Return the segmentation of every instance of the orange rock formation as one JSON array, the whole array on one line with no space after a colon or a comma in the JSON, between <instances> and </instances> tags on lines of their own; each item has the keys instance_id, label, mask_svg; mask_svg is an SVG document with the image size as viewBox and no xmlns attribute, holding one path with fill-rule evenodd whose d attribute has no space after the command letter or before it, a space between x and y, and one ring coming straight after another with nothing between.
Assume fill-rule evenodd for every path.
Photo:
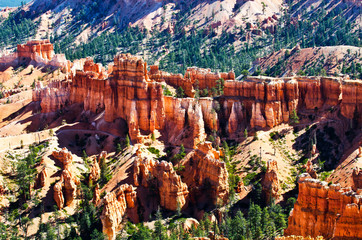
<instances>
[{"instance_id":1,"label":"orange rock formation","mask_svg":"<svg viewBox=\"0 0 362 240\"><path fill-rule=\"evenodd\" d=\"M80 183L78 179L75 175L72 170L72 156L70 152L65 148L60 151L53 151L52 156L58 160L63 163L63 168L60 179L54 186L54 199L56 202L59 209L63 208L65 202L65 206L71 205L73 201L76 197L77 191L77 186Z\"/></svg>"},{"instance_id":2,"label":"orange rock formation","mask_svg":"<svg viewBox=\"0 0 362 240\"><path fill-rule=\"evenodd\" d=\"M103 199L104 203L104 207L101 215L101 219L103 227L103 232L107 235L109 240L115 239L117 231L121 229L122 225L121 225L124 215L128 209L134 209L136 206L136 189L130 185L124 184L119 187L116 191L109 192Z\"/></svg>"},{"instance_id":3,"label":"orange rock formation","mask_svg":"<svg viewBox=\"0 0 362 240\"><path fill-rule=\"evenodd\" d=\"M40 173L38 175L38 183L40 187L44 187L46 184L48 177L48 176L45 166Z\"/></svg>"},{"instance_id":4,"label":"orange rock formation","mask_svg":"<svg viewBox=\"0 0 362 240\"><path fill-rule=\"evenodd\" d=\"M347 188L343 189L338 185L333 185L328 186L326 182L322 182L311 178L307 173L300 175L299 182L299 193L297 201L294 206L294 208L290 214L288 223L288 227L285 231L286 236L290 235L311 236L311 237L322 236L327 239L358 239L362 238L362 223L361 196Z\"/></svg>"},{"instance_id":5,"label":"orange rock formation","mask_svg":"<svg viewBox=\"0 0 362 240\"><path fill-rule=\"evenodd\" d=\"M40 57L47 60L51 61L54 55L54 51L53 44L51 44L49 40L34 40L32 41L28 41L27 44L19 45L17 47L18 57L21 58L28 58L32 60L37 60L38 57Z\"/></svg>"},{"instance_id":6,"label":"orange rock formation","mask_svg":"<svg viewBox=\"0 0 362 240\"><path fill-rule=\"evenodd\" d=\"M46 65L52 67L66 69L69 63L66 59L64 54L55 54L53 48L54 50L53 44L51 44L49 40L32 40L34 41L29 41L25 44L18 45L16 53L7 54L1 57L0 58L0 67L5 69L10 66L16 67L25 64L31 64L35 66L41 65L42 66Z\"/></svg>"},{"instance_id":7,"label":"orange rock formation","mask_svg":"<svg viewBox=\"0 0 362 240\"><path fill-rule=\"evenodd\" d=\"M334 105L340 111L342 118L353 119L362 124L362 83L359 79L353 81L332 77L301 77L287 78L249 77L243 81L236 81L233 73L212 73L208 70L189 68L184 76L166 73L159 70L157 66L151 66L150 72L147 71L147 65L141 58L132 56L128 54L122 54L115 57L114 62L109 74L100 65L94 64L91 59L86 59L82 66L83 70L76 72L71 81L55 83L47 88L38 88L34 91L33 100L41 102L42 112L51 112L73 103L82 103L85 109L97 113L105 111L104 118L108 123L121 118L127 123L130 137L133 142L141 142L145 136L149 136L153 131L158 130L173 145L187 144L189 148L195 146L206 139L205 129L218 131L225 130L232 138L242 137L245 128L271 128L283 123L289 123L289 118L293 111L325 111ZM219 78L224 78L224 93L217 101L210 98L203 98L198 101L192 98L175 98L163 95L162 84L166 83L176 87L180 86L184 88L187 95L192 97L197 83L199 89L215 87Z\"/></svg>"},{"instance_id":8,"label":"orange rock formation","mask_svg":"<svg viewBox=\"0 0 362 240\"><path fill-rule=\"evenodd\" d=\"M94 191L93 198L93 200L92 198L94 204L97 205L99 203L100 199L100 193L99 184L97 183Z\"/></svg>"},{"instance_id":9,"label":"orange rock formation","mask_svg":"<svg viewBox=\"0 0 362 240\"><path fill-rule=\"evenodd\" d=\"M263 190L265 194L267 202L271 202L271 199L276 199L280 196L279 192L280 188L278 176L278 168L276 160L269 160L267 163L267 170L263 179L262 184Z\"/></svg>"},{"instance_id":10,"label":"orange rock formation","mask_svg":"<svg viewBox=\"0 0 362 240\"><path fill-rule=\"evenodd\" d=\"M185 166L185 170L182 173L183 178L190 190L191 189L202 186L207 183L210 184L212 193L213 199L212 200L214 204L219 203L226 203L228 199L229 191L228 174L225 163L219 159L220 155L219 152L213 149L211 142L205 142L198 145L196 150L187 155L185 159L180 162L180 164Z\"/></svg>"},{"instance_id":11,"label":"orange rock formation","mask_svg":"<svg viewBox=\"0 0 362 240\"><path fill-rule=\"evenodd\" d=\"M185 206L188 195L189 194L187 185L183 182L181 180L180 176L175 172L172 164L165 161L160 162L155 160L146 159L142 160L140 158L134 162L134 182L136 186L141 186L148 187L149 183L147 181L152 179L152 177L156 178L158 185L160 201L160 205L165 208L174 211L181 209Z\"/></svg>"}]
</instances>

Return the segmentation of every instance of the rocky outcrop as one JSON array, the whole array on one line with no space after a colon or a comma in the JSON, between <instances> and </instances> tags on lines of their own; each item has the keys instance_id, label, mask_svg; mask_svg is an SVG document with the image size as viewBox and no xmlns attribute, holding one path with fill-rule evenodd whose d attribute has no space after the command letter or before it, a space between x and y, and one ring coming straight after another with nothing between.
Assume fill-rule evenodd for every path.
<instances>
[{"instance_id":1,"label":"rocky outcrop","mask_svg":"<svg viewBox=\"0 0 362 240\"><path fill-rule=\"evenodd\" d=\"M165 125L164 101L162 85L149 79L147 72L147 64L140 58L124 54L122 54L115 57L113 69L109 83L110 87L105 90L105 121L112 121L118 118L122 118L128 123L129 133L131 140L137 142L141 141L141 131L147 134L151 133L156 129L163 129Z\"/></svg>"},{"instance_id":2,"label":"rocky outcrop","mask_svg":"<svg viewBox=\"0 0 362 240\"><path fill-rule=\"evenodd\" d=\"M53 189L54 191L53 197L59 209L62 209L64 206L64 198L62 190L63 188L63 181L64 181L62 177L60 178L62 179L55 184Z\"/></svg>"},{"instance_id":3,"label":"rocky outcrop","mask_svg":"<svg viewBox=\"0 0 362 240\"><path fill-rule=\"evenodd\" d=\"M96 113L104 112L104 118L108 123L120 119L124 120L128 128L128 133L133 143L141 142L157 129L171 145L182 145L195 148L197 144L205 140L207 130L214 131L226 131L231 138L242 137L246 128L264 129L274 127L282 123L288 123L290 115L301 111L311 113L326 112L333 107L342 113L334 116L354 120L353 124L362 124L361 96L362 84L360 80L351 81L335 77L297 77L287 78L249 77L243 81L235 81L233 73L213 73L208 69L190 68L186 71L185 76L165 73L159 70L157 66L151 66L149 73L147 69L147 65L141 58L132 56L128 54L122 54L115 57L114 62L107 73L101 65L96 64L90 59L85 59L82 63L82 69L75 72L70 81L57 82L46 88L37 88L34 92L33 101L41 101L42 112L51 112L73 103L83 104L84 109ZM163 85L167 83L176 87L182 86L188 96L193 96L197 85L199 89L206 88L214 88L221 84L221 77L225 80L223 84L223 93L218 99L204 98L197 100L193 98L176 98L163 95Z\"/></svg>"},{"instance_id":4,"label":"rocky outcrop","mask_svg":"<svg viewBox=\"0 0 362 240\"><path fill-rule=\"evenodd\" d=\"M197 229L200 224L196 219L192 218L188 218L183 222L182 223L182 227L185 232L191 232L193 228L196 229Z\"/></svg>"},{"instance_id":5,"label":"rocky outcrop","mask_svg":"<svg viewBox=\"0 0 362 240\"><path fill-rule=\"evenodd\" d=\"M213 72L209 69L205 69L194 67L188 67L183 77L181 74L172 74L159 70L157 66L150 66L150 79L154 80L158 82L164 82L176 88L181 87L186 95L186 96L190 97L194 97L196 89L201 91L208 88L209 96L212 96L212 89L218 89L218 87L222 87L219 89L222 89L223 84L220 79L227 80L235 80L235 76L234 72L225 73Z\"/></svg>"},{"instance_id":6,"label":"rocky outcrop","mask_svg":"<svg viewBox=\"0 0 362 240\"><path fill-rule=\"evenodd\" d=\"M45 166L39 174L38 175L38 179L37 177L38 182L38 186L40 187L44 187L46 184L48 179L48 175L46 169L46 168Z\"/></svg>"},{"instance_id":7,"label":"rocky outcrop","mask_svg":"<svg viewBox=\"0 0 362 240\"><path fill-rule=\"evenodd\" d=\"M312 178L306 173L301 175L298 182L299 186L299 192L297 201L294 206L294 208L290 214L288 223L288 227L285 231L285 236L293 235L317 237L315 236L322 236L327 239L358 239L362 238L362 233L360 230L362 226L362 219L361 202L362 196L353 191L349 188L342 188L338 185L333 184L329 186L326 182L322 182Z\"/></svg>"},{"instance_id":8,"label":"rocky outcrop","mask_svg":"<svg viewBox=\"0 0 362 240\"><path fill-rule=\"evenodd\" d=\"M187 155L185 159L178 164L185 166L185 170L181 173L185 182L190 189L195 189L207 185L210 187L206 190L213 193L209 195L214 199L208 199L208 201L212 200L213 204L219 203L223 204L227 202L229 194L228 174L225 163L219 159L220 157L220 153L212 148L212 143L210 142L199 143L196 150Z\"/></svg>"},{"instance_id":9,"label":"rocky outcrop","mask_svg":"<svg viewBox=\"0 0 362 240\"><path fill-rule=\"evenodd\" d=\"M121 229L122 225L122 221L124 216L127 211L131 209L135 209L137 196L136 193L136 188L132 187L133 186L126 184L122 184L117 190L107 193L103 200L104 206L100 219L101 218L103 229L103 233L107 235L109 240L112 240L116 238L116 233Z\"/></svg>"},{"instance_id":10,"label":"rocky outcrop","mask_svg":"<svg viewBox=\"0 0 362 240\"><path fill-rule=\"evenodd\" d=\"M20 58L28 58L32 60L36 60L40 57L41 58L49 61L53 58L54 54L54 49L53 44L51 44L49 40L32 40L34 41L29 41L25 44L17 46L17 51L19 59Z\"/></svg>"},{"instance_id":11,"label":"rocky outcrop","mask_svg":"<svg viewBox=\"0 0 362 240\"><path fill-rule=\"evenodd\" d=\"M306 171L312 178L317 179L318 177L317 173L316 172L313 168L313 164L311 160L308 160L305 166ZM315 146L314 144L313 146Z\"/></svg>"},{"instance_id":12,"label":"rocky outcrop","mask_svg":"<svg viewBox=\"0 0 362 240\"><path fill-rule=\"evenodd\" d=\"M95 64L91 58L87 58L84 63L83 70L77 70L72 78L72 85L69 97L70 102L75 103L84 103L84 110L89 110L95 113L98 113L104 110L104 92L108 87L109 83L110 82L106 81L108 74L104 68L99 64Z\"/></svg>"},{"instance_id":13,"label":"rocky outcrop","mask_svg":"<svg viewBox=\"0 0 362 240\"><path fill-rule=\"evenodd\" d=\"M66 68L68 62L66 59L64 54L54 54L54 48L53 44L51 44L49 40L33 40L28 42L25 44L21 44L17 45L17 50L14 54L9 54L0 58L0 67L2 66L4 67L11 66L15 67L20 65L29 64L36 66L40 65L41 66L47 65L48 66L60 68Z\"/></svg>"},{"instance_id":14,"label":"rocky outcrop","mask_svg":"<svg viewBox=\"0 0 362 240\"><path fill-rule=\"evenodd\" d=\"M63 165L63 169L65 169L69 168L72 163L73 158L71 153L66 149L68 148L63 148L62 150L58 151L54 151L52 152L52 156L57 160L61 162Z\"/></svg>"},{"instance_id":15,"label":"rocky outcrop","mask_svg":"<svg viewBox=\"0 0 362 240\"><path fill-rule=\"evenodd\" d=\"M160 201L160 206L170 210L175 211L184 207L189 193L188 190L188 186L183 182L182 182L180 177L175 171L172 164L165 161L160 162L155 160L146 159L142 160L140 158L134 162L134 185L139 186L149 187L150 183L153 179L156 179L156 182L159 193Z\"/></svg>"},{"instance_id":16,"label":"rocky outcrop","mask_svg":"<svg viewBox=\"0 0 362 240\"><path fill-rule=\"evenodd\" d=\"M280 187L278 175L278 168L276 160L269 160L267 163L267 169L264 177L262 183L263 193L264 191L266 201L270 203L272 199L277 199L280 195L279 193Z\"/></svg>"},{"instance_id":17,"label":"rocky outcrop","mask_svg":"<svg viewBox=\"0 0 362 240\"><path fill-rule=\"evenodd\" d=\"M100 177L100 169L98 161L96 158L94 158L89 177L89 182L91 182L96 183Z\"/></svg>"},{"instance_id":18,"label":"rocky outcrop","mask_svg":"<svg viewBox=\"0 0 362 240\"><path fill-rule=\"evenodd\" d=\"M65 148L60 151L54 151L52 154L53 157L58 160L63 164L63 168L60 179L54 186L54 199L56 202L59 209L63 208L65 202L65 206L71 205L76 197L77 193L77 185L79 185L79 180L73 171L72 166L72 156L70 152Z\"/></svg>"},{"instance_id":19,"label":"rocky outcrop","mask_svg":"<svg viewBox=\"0 0 362 240\"><path fill-rule=\"evenodd\" d=\"M93 199L92 200L95 205L97 205L99 203L100 199L100 190L98 182L95 187L93 195Z\"/></svg>"}]
</instances>

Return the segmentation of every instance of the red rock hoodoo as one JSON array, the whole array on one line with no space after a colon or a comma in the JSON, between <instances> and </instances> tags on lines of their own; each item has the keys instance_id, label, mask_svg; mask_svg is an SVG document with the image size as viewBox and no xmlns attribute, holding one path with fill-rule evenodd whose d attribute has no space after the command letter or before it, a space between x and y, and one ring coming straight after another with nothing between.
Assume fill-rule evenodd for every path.
<instances>
[{"instance_id":1,"label":"red rock hoodoo","mask_svg":"<svg viewBox=\"0 0 362 240\"><path fill-rule=\"evenodd\" d=\"M182 173L183 178L186 183L190 189L208 184L210 185L209 191L213 191L211 195L214 199L208 199L208 201L212 200L214 204L221 203L223 204L227 202L229 194L228 172L227 171L225 162L224 162L219 159L220 153L212 148L211 142L205 142L198 145L196 150L187 155L185 159L180 162L181 165L185 166L185 170Z\"/></svg>"},{"instance_id":2,"label":"red rock hoodoo","mask_svg":"<svg viewBox=\"0 0 362 240\"><path fill-rule=\"evenodd\" d=\"M80 182L76 175L73 173L72 166L72 156L70 152L65 148L60 151L54 151L52 154L53 157L63 163L63 168L60 179L54 186L54 199L56 202L59 209L63 208L65 202L65 206L70 206L76 197L77 193L77 186Z\"/></svg>"},{"instance_id":3,"label":"red rock hoodoo","mask_svg":"<svg viewBox=\"0 0 362 240\"><path fill-rule=\"evenodd\" d=\"M326 182L322 182L312 178L306 173L300 176L299 181L299 193L297 201L294 206L294 208L290 214L288 223L288 227L285 231L285 236L292 235L309 236L313 237L322 236L327 239L362 239L362 233L360 229L362 229L361 195L353 191L349 188L342 188L338 185L333 184L329 186Z\"/></svg>"},{"instance_id":4,"label":"red rock hoodoo","mask_svg":"<svg viewBox=\"0 0 362 240\"><path fill-rule=\"evenodd\" d=\"M152 177L156 178L159 192L160 201L160 205L165 208L174 211L181 209L185 206L188 195L188 187L185 183L181 181L181 177L176 173L173 167L172 163L164 161L159 162L155 160L149 159L139 159L134 162L134 182L136 186L141 186L148 187L149 185L148 181L152 179Z\"/></svg>"},{"instance_id":5,"label":"red rock hoodoo","mask_svg":"<svg viewBox=\"0 0 362 240\"><path fill-rule=\"evenodd\" d=\"M33 94L33 101L41 101L42 113L51 112L74 103L83 103L84 109L96 113L104 111L104 118L108 123L118 119L123 119L127 124L130 137L133 142L142 142L144 137L149 135L157 130L173 145L187 144L187 146L195 148L198 143L203 142L206 138L205 129L218 131L225 130L231 138L243 137L244 128L254 128L259 129L276 127L279 123L289 123L289 117L293 111L326 111L335 105L339 109L341 118L348 119L354 119L358 124L362 124L362 82L358 80L352 81L334 77L301 77L287 78L249 77L243 81L236 81L233 73L212 73L208 70L189 68L184 76L166 73L159 70L157 66L151 66L149 73L147 69L147 65L141 58L132 56L128 54L121 54L114 58L114 63L109 74L98 64L94 64L91 59L86 59L83 64L82 71L78 70L70 81L53 83L48 88L37 88ZM176 87L180 86L184 88L187 96L193 96L196 82L200 90L216 86L220 78L225 78L223 95L217 100L210 98L202 98L198 100L191 98L176 98L163 95L162 84L166 83Z\"/></svg>"},{"instance_id":6,"label":"red rock hoodoo","mask_svg":"<svg viewBox=\"0 0 362 240\"><path fill-rule=\"evenodd\" d=\"M265 198L269 203L272 199L276 199L280 196L279 192L280 188L278 176L278 168L276 160L269 160L267 163L267 170L263 179L262 184L263 191L265 194Z\"/></svg>"}]
</instances>

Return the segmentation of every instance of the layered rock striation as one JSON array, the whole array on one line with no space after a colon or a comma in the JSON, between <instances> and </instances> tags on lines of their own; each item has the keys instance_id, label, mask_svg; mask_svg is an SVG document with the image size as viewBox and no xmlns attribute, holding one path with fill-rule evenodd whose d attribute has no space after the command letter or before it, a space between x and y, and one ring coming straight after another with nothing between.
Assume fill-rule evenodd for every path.
<instances>
[{"instance_id":1,"label":"layered rock striation","mask_svg":"<svg viewBox=\"0 0 362 240\"><path fill-rule=\"evenodd\" d=\"M286 236L292 235L309 236L313 237L322 236L327 239L362 239L362 233L360 230L362 227L361 195L353 191L349 188L342 188L338 185L333 184L329 186L326 182L322 182L311 178L307 173L300 175L299 182L299 193L297 201L294 206L294 208L290 214L288 223L288 227L285 231Z\"/></svg>"},{"instance_id":2,"label":"layered rock striation","mask_svg":"<svg viewBox=\"0 0 362 240\"><path fill-rule=\"evenodd\" d=\"M128 54L122 54L115 57L113 65L108 72L90 59L86 59L83 64L83 70L76 71L69 81L54 83L46 88L37 88L33 94L33 100L41 102L42 112L51 112L73 103L83 103L84 109L96 113L104 111L104 119L108 122L112 122L118 119L123 119L127 124L130 137L133 142L142 142L144 137L148 136L157 130L172 144L178 145L183 142L194 148L206 139L206 131L223 131L233 138L242 137L245 129L250 128L260 129L271 128L290 121L290 116L300 111L315 114L321 111L327 111L332 108L338 110L340 114L336 115L344 119L352 119L355 124L362 124L362 83L359 79L354 81L333 77L299 77L287 78L249 77L243 81L236 81L233 73L213 73L208 70L190 68L186 71L185 76L166 73L159 70L157 66L151 66L149 73L147 65L141 58L132 56ZM195 89L219 88L223 89L223 93L218 99L208 98L177 98L169 96L164 96L162 87L165 83L171 85L184 88L186 96L194 96ZM226 81L222 83L219 81L222 77Z\"/></svg>"}]
</instances>

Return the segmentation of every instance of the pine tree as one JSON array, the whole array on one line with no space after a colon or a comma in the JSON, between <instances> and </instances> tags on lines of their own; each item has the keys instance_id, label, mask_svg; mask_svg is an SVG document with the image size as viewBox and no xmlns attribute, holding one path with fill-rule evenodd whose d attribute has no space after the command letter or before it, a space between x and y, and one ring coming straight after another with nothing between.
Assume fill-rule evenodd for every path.
<instances>
[{"instance_id":1,"label":"pine tree","mask_svg":"<svg viewBox=\"0 0 362 240\"><path fill-rule=\"evenodd\" d=\"M130 146L130 141L128 133L125 140L125 144L127 148L128 147Z\"/></svg>"}]
</instances>

